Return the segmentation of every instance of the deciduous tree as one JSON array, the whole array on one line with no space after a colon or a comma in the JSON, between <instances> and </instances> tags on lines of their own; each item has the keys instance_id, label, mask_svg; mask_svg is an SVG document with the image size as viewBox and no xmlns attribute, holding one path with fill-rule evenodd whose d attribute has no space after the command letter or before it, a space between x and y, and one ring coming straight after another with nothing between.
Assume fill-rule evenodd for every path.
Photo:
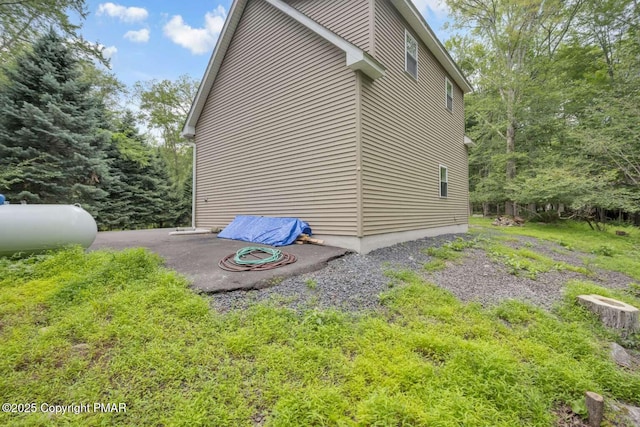
<instances>
[{"instance_id":1,"label":"deciduous tree","mask_svg":"<svg viewBox=\"0 0 640 427\"><path fill-rule=\"evenodd\" d=\"M179 204L181 223L187 222L191 215L192 198L190 193L192 173L192 155L193 151L188 142L181 135L181 131L198 88L198 82L187 75L183 75L175 81L166 80L158 81L140 82L135 85L135 91L140 100L140 106L141 114L148 127L160 141L160 152L167 164L170 178L174 186L174 192L181 196Z\"/></svg>"},{"instance_id":2,"label":"deciduous tree","mask_svg":"<svg viewBox=\"0 0 640 427\"><path fill-rule=\"evenodd\" d=\"M484 52L484 57L475 56L469 63L476 68L472 75L472 80L483 99L477 101L476 120L504 141L507 155L505 166L505 184L516 178L516 173L518 132L528 112L524 101L528 91L540 81L544 65L540 60L552 57L561 44L584 0L447 0L457 27L469 30L466 42L467 51ZM515 202L509 201L504 205L508 214L515 214Z\"/></svg>"},{"instance_id":3,"label":"deciduous tree","mask_svg":"<svg viewBox=\"0 0 640 427\"><path fill-rule=\"evenodd\" d=\"M0 0L0 61L5 62L13 58L24 46L28 46L48 31L52 29L61 34L68 41L97 58L102 58L98 46L88 43L77 34L80 25L71 20L68 13L76 13L80 21L86 18L88 12L86 7L85 0Z\"/></svg>"}]
</instances>

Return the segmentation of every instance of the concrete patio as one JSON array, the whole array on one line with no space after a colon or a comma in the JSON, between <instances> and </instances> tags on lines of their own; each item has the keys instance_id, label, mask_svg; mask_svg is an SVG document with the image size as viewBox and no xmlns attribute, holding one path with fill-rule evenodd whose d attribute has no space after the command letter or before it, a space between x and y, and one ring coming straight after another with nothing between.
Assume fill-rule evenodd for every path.
<instances>
[{"instance_id":1,"label":"concrete patio","mask_svg":"<svg viewBox=\"0 0 640 427\"><path fill-rule=\"evenodd\" d=\"M217 238L217 234L168 235L173 229L153 229L145 230L100 232L89 250L95 250L107 248L118 249L144 247L160 255L165 259L167 267L176 270L190 279L194 289L209 293L265 288L287 277L303 274L323 268L328 261L345 255L348 251L342 248L307 244L286 246L279 249L297 256L297 262L273 270L246 272L229 272L218 267L218 262L224 257L245 246L265 246L244 242Z\"/></svg>"}]
</instances>

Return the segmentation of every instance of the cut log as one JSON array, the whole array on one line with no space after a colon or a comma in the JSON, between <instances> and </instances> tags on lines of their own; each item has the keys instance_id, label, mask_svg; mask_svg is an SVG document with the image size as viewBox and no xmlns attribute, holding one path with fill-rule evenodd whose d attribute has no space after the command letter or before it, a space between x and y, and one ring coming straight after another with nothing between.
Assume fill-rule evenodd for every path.
<instances>
[{"instance_id":1,"label":"cut log","mask_svg":"<svg viewBox=\"0 0 640 427\"><path fill-rule=\"evenodd\" d=\"M598 315L601 321L605 326L619 330L623 336L627 336L632 333L640 329L639 320L639 316L640 310L624 302L598 295L579 295L577 298L579 303Z\"/></svg>"},{"instance_id":2,"label":"cut log","mask_svg":"<svg viewBox=\"0 0 640 427\"><path fill-rule=\"evenodd\" d=\"M307 234L301 233L296 240L296 242L309 243L313 244L322 245L324 244L324 240L316 239L309 237Z\"/></svg>"},{"instance_id":3,"label":"cut log","mask_svg":"<svg viewBox=\"0 0 640 427\"><path fill-rule=\"evenodd\" d=\"M589 426L594 427L600 427L603 418L604 408L604 400L602 396L596 393L592 392L586 392L586 405L588 413Z\"/></svg>"}]
</instances>

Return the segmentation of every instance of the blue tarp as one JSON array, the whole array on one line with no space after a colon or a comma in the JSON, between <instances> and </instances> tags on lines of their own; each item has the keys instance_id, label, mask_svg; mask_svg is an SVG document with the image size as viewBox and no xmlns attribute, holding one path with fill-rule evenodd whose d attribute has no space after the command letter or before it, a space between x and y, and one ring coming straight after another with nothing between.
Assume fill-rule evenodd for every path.
<instances>
[{"instance_id":1,"label":"blue tarp","mask_svg":"<svg viewBox=\"0 0 640 427\"><path fill-rule=\"evenodd\" d=\"M307 223L296 218L286 218L266 217L239 215L223 230L218 235L219 238L223 238L264 244L274 246L283 246L292 244L301 233L312 235L311 229Z\"/></svg>"}]
</instances>

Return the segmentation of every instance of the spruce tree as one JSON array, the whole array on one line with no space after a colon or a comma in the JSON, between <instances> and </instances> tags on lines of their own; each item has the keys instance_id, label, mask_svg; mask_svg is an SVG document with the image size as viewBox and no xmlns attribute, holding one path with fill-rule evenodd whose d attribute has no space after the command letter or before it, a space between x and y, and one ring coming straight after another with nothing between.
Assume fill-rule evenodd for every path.
<instances>
[{"instance_id":1,"label":"spruce tree","mask_svg":"<svg viewBox=\"0 0 640 427\"><path fill-rule=\"evenodd\" d=\"M0 169L10 169L19 165L21 173L20 179L10 185L7 194L11 200L41 203L83 203L90 210L95 201L107 195L97 184L108 178L108 168L103 151L109 135L104 129L104 107L99 99L92 95L89 83L82 80L77 53L70 49L62 38L51 30L34 44L32 50L21 55L13 66L5 66L3 70L7 78L6 84L0 90Z\"/></svg>"},{"instance_id":2,"label":"spruce tree","mask_svg":"<svg viewBox=\"0 0 640 427\"><path fill-rule=\"evenodd\" d=\"M128 110L115 126L107 153L110 161L110 173L112 180L105 188L110 194L101 204L97 218L100 227L106 229L131 229L175 225L177 215L175 208L177 202L172 194L171 187L166 169L156 150L147 144L136 128L135 118Z\"/></svg>"}]
</instances>

